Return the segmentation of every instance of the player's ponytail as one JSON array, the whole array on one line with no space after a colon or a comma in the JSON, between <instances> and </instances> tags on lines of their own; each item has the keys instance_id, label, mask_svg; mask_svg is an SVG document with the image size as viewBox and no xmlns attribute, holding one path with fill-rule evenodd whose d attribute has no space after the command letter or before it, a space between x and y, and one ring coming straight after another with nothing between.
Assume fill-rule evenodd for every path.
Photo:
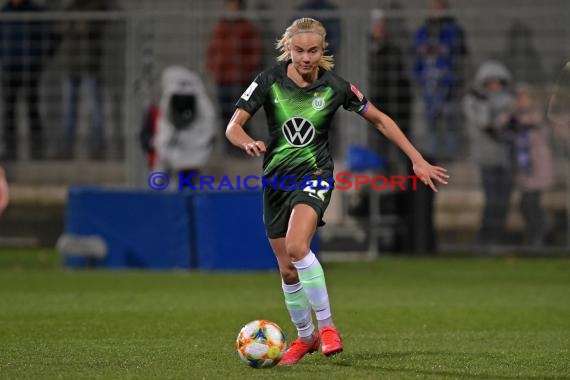
<instances>
[{"instance_id":1,"label":"player's ponytail","mask_svg":"<svg viewBox=\"0 0 570 380\"><path fill-rule=\"evenodd\" d=\"M285 31L280 39L276 42L276 49L282 53L277 57L277 61L286 61L292 59L289 50L289 44L293 36L300 33L315 33L321 36L323 40L323 49L326 49L328 44L326 41L326 30L320 22L312 18L301 18L294 21ZM331 70L334 66L334 60L332 55L323 55L317 64L325 70Z\"/></svg>"}]
</instances>

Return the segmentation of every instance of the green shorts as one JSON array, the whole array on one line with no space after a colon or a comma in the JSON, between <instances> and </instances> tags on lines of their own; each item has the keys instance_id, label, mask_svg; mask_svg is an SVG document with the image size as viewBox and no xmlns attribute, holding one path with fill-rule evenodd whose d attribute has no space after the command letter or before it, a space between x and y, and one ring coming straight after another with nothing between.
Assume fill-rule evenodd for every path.
<instances>
[{"instance_id":1,"label":"green shorts","mask_svg":"<svg viewBox=\"0 0 570 380\"><path fill-rule=\"evenodd\" d=\"M325 225L323 218L324 213L330 201L332 193L332 189L326 190L314 190L310 191L300 190L293 190L289 191L283 190L276 190L268 187L264 189L263 198L263 218L266 231L268 238L273 239L285 237L287 231L291 213L295 205L300 204L306 204L313 208L317 214L318 222L319 227Z\"/></svg>"}]
</instances>

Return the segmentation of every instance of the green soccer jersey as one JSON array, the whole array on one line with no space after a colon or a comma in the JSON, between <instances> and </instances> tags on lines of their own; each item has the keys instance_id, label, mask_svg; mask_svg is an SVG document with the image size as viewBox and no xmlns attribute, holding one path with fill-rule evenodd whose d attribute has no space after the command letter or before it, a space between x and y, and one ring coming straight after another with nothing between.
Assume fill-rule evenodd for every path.
<instances>
[{"instance_id":1,"label":"green soccer jersey","mask_svg":"<svg viewBox=\"0 0 570 380\"><path fill-rule=\"evenodd\" d=\"M269 178L277 177L281 179L287 176L295 178L296 183L301 183L307 178L329 178L333 173L333 163L328 138L328 134L333 116L340 106L348 110L362 113L366 109L367 101L357 88L332 72L320 69L318 80L305 88L298 87L287 75L287 66L291 61L281 63L259 74L243 94L235 105L253 115L262 105L265 110L269 134L269 138L263 164L263 175Z\"/></svg>"}]
</instances>

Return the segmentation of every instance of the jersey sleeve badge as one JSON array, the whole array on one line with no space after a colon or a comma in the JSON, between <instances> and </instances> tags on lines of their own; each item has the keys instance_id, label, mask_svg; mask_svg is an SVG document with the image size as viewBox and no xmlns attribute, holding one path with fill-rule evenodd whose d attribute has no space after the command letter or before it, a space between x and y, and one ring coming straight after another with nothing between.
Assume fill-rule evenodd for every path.
<instances>
[{"instance_id":1,"label":"jersey sleeve badge","mask_svg":"<svg viewBox=\"0 0 570 380\"><path fill-rule=\"evenodd\" d=\"M246 101L248 101L258 85L256 82L252 82L250 85L244 92L240 97Z\"/></svg>"}]
</instances>

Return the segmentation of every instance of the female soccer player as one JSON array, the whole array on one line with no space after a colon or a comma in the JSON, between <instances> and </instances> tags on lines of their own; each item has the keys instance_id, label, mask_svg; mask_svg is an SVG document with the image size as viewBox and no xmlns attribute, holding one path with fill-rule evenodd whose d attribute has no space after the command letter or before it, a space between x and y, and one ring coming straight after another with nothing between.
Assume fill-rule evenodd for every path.
<instances>
[{"instance_id":1,"label":"female soccer player","mask_svg":"<svg viewBox=\"0 0 570 380\"><path fill-rule=\"evenodd\" d=\"M309 247L317 227L324 224L322 219L331 197L333 184L327 182L333 174L333 163L328 141L328 132L332 118L339 107L356 112L373 124L376 128L405 152L412 162L415 172L426 185L437 191L432 179L446 185L448 177L446 169L430 165L406 138L394 121L371 104L356 87L333 73L333 57L324 55L326 45L326 31L320 22L311 18L302 18L294 21L286 30L276 45L281 53L278 64L258 75L236 103L236 110L227 126L226 137L250 156L258 157L264 154L263 173L266 178L294 178L300 186L288 191L279 187L279 179L264 188L264 222L268 238L278 262L286 305L299 337L293 342L279 365L295 365L305 354L317 351L320 345L323 355L328 356L341 352L343 345L333 321L323 270L318 260ZM269 142L256 141L245 132L244 127L250 118L262 105L265 111L269 130ZM311 309L315 312L319 330L315 331L312 318Z\"/></svg>"}]
</instances>

